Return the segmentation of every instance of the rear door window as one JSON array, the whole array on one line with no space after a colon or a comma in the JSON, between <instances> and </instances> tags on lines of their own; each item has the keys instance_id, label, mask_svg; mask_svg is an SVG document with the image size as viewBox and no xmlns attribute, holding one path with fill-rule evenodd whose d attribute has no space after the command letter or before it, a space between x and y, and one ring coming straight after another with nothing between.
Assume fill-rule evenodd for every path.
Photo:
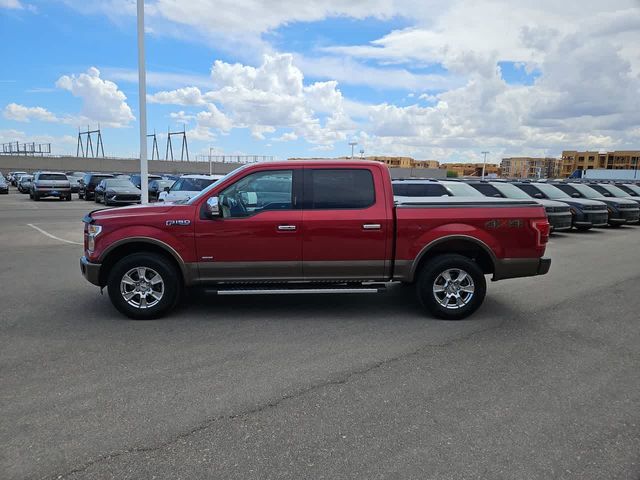
<instances>
[{"instance_id":1,"label":"rear door window","mask_svg":"<svg viewBox=\"0 0 640 480\"><path fill-rule=\"evenodd\" d=\"M314 169L307 170L305 184L306 208L313 209L362 209L372 206L375 202L375 191L373 177L369 169Z\"/></svg>"}]
</instances>

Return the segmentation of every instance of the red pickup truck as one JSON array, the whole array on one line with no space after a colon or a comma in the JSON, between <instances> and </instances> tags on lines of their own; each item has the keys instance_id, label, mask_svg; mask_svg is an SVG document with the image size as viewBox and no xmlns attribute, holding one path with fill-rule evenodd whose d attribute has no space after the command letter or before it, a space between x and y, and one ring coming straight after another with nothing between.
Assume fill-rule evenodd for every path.
<instances>
[{"instance_id":1,"label":"red pickup truck","mask_svg":"<svg viewBox=\"0 0 640 480\"><path fill-rule=\"evenodd\" d=\"M388 282L414 283L419 300L433 316L448 319L464 319L482 304L486 290L485 274L493 274L493 280L546 274L551 260L543 257L550 229L543 207L533 201L452 197L422 199L394 200L389 170L382 163L363 161L287 161L247 165L237 169L186 202L136 206L95 211L85 217L84 251L80 269L88 281L102 288L106 286L113 305L126 316L136 319L152 319L165 314L177 303L185 287L205 285L219 294L372 292L382 290Z\"/></svg>"}]
</instances>

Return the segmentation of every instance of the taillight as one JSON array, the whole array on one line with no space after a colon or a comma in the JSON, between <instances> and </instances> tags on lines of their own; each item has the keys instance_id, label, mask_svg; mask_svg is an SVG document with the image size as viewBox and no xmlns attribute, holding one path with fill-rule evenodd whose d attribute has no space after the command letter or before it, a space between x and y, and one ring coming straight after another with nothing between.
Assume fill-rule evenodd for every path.
<instances>
[{"instance_id":1,"label":"taillight","mask_svg":"<svg viewBox=\"0 0 640 480\"><path fill-rule=\"evenodd\" d=\"M532 227L537 233L537 247L543 247L548 243L550 230L550 226L549 222L545 219L541 220L539 219L537 220L532 220L531 223Z\"/></svg>"}]
</instances>

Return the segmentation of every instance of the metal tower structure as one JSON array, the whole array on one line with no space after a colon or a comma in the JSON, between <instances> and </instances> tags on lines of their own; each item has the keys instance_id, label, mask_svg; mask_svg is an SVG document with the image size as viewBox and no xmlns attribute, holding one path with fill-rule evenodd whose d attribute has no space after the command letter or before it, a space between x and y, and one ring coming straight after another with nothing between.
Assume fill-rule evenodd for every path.
<instances>
[{"instance_id":1,"label":"metal tower structure","mask_svg":"<svg viewBox=\"0 0 640 480\"><path fill-rule=\"evenodd\" d=\"M77 140L77 151L76 156L88 157L91 152L90 156L95 158L100 157L105 158L103 143L100 126L95 130L91 130L88 125L86 132L79 129ZM96 150L94 155L92 136L97 135ZM83 145L83 138L86 137L86 143Z\"/></svg>"},{"instance_id":2,"label":"metal tower structure","mask_svg":"<svg viewBox=\"0 0 640 480\"><path fill-rule=\"evenodd\" d=\"M165 160L169 160L169 153L170 155L170 160L174 160L172 141L173 136L182 136L181 149L181 155L180 160L183 161L186 152L186 160L189 161L189 156L187 143L186 132L186 128L187 127L183 126L183 131L173 132L170 131L170 128L168 128L167 142L167 146L166 151Z\"/></svg>"}]
</instances>

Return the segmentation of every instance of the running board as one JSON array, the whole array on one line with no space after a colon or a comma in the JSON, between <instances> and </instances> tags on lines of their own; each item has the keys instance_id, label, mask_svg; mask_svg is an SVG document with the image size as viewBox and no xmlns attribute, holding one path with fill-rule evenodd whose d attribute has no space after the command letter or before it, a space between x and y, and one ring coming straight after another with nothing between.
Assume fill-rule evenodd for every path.
<instances>
[{"instance_id":1,"label":"running board","mask_svg":"<svg viewBox=\"0 0 640 480\"><path fill-rule=\"evenodd\" d=\"M214 293L218 295L271 295L294 294L360 294L381 293L386 291L386 286L383 284L372 284L358 287L350 286L335 286L323 288L314 286L305 288L293 287L284 287L280 286L270 288L266 286L262 288L255 286L250 287L246 286L241 288L228 286L221 288L208 288L204 290L209 293Z\"/></svg>"}]
</instances>

